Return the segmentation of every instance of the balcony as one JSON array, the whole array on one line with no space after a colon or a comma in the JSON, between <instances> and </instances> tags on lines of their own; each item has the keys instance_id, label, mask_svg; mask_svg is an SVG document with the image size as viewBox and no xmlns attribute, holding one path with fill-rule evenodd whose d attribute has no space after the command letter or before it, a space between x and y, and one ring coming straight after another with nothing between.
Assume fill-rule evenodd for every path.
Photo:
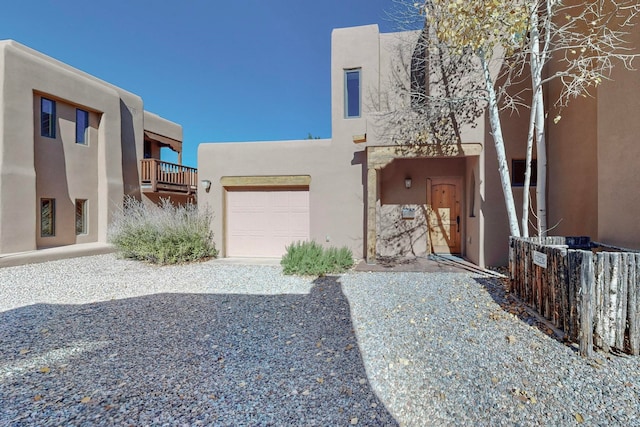
<instances>
[{"instance_id":1,"label":"balcony","mask_svg":"<svg viewBox=\"0 0 640 427\"><path fill-rule=\"evenodd\" d=\"M195 194L197 190L198 176L197 169L167 162L156 159L143 159L141 162L141 182L143 192L150 192L157 193L164 192L168 193Z\"/></svg>"}]
</instances>

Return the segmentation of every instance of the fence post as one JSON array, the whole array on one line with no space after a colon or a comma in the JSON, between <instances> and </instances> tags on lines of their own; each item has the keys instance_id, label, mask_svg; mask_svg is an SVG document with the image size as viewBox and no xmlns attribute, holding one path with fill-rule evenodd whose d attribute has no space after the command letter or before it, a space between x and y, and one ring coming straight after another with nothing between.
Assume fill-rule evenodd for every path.
<instances>
[{"instance_id":1,"label":"fence post","mask_svg":"<svg viewBox=\"0 0 640 427\"><path fill-rule=\"evenodd\" d=\"M582 356L593 357L593 308L592 303L594 291L594 277L593 254L588 251L580 251L581 257L579 303L579 320L580 324L579 337L579 351Z\"/></svg>"},{"instance_id":2,"label":"fence post","mask_svg":"<svg viewBox=\"0 0 640 427\"><path fill-rule=\"evenodd\" d=\"M157 163L155 159L151 159L150 164L150 176L152 192L156 192L157 190L157 176L158 170Z\"/></svg>"},{"instance_id":3,"label":"fence post","mask_svg":"<svg viewBox=\"0 0 640 427\"><path fill-rule=\"evenodd\" d=\"M640 355L640 254L630 255L633 261L633 267L629 282L628 299L629 342L631 354L636 356Z\"/></svg>"}]
</instances>

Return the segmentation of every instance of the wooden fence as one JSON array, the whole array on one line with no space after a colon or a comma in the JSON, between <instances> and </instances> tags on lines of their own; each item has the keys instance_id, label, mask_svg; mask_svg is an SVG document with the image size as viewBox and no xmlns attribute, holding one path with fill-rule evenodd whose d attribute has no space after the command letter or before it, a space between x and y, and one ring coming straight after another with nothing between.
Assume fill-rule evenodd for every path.
<instances>
[{"instance_id":1,"label":"wooden fence","mask_svg":"<svg viewBox=\"0 0 640 427\"><path fill-rule=\"evenodd\" d=\"M640 253L591 242L588 237L554 237L543 238L510 238L510 265L511 291L566 334L571 341L579 343L581 355L591 356L594 345L607 351L614 349L636 355L640 354Z\"/></svg>"}]
</instances>

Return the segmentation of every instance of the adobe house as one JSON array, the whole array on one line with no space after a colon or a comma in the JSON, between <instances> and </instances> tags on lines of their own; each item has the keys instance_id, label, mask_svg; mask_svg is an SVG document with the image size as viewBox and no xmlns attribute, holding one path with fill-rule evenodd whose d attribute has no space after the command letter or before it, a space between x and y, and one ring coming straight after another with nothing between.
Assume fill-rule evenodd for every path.
<instances>
[{"instance_id":1,"label":"adobe house","mask_svg":"<svg viewBox=\"0 0 640 427\"><path fill-rule=\"evenodd\" d=\"M461 254L479 265L493 264L500 253L485 221L498 207L483 202L487 199L484 146L488 136L483 123L464 130L461 144L446 151L423 148L408 149L398 146L375 131L381 98L387 92L392 62L400 37L417 37L419 32L380 34L377 25L333 30L332 38L332 139L241 143L201 143L198 150L198 166L201 179L212 183L208 192L200 186L198 195L200 206L209 205L215 214L212 226L216 243L223 256L280 256L290 241L312 239L328 245L348 246L356 256L374 264L378 256L397 255L426 255L432 252Z\"/></svg>"},{"instance_id":2,"label":"adobe house","mask_svg":"<svg viewBox=\"0 0 640 427\"><path fill-rule=\"evenodd\" d=\"M95 242L106 243L108 225L115 209L121 207L124 195L140 196L154 203L160 196L169 197L178 204L194 198L197 176L195 169L160 161L160 147L168 147L180 154L182 150L182 126L145 111L140 97L85 73L11 40L0 41L0 255L53 247Z\"/></svg>"},{"instance_id":3,"label":"adobe house","mask_svg":"<svg viewBox=\"0 0 640 427\"><path fill-rule=\"evenodd\" d=\"M382 105L392 104L387 98L400 39L418 38L419 32L380 34L377 25L336 29L332 34L331 82L332 104L332 135L331 139L232 143L202 143L198 149L198 169L203 183L198 190L199 206L209 206L214 214L212 225L217 248L227 257L280 257L290 241L311 239L324 244L351 248L355 256L374 264L380 256L424 256L432 253L459 254L481 266L507 265L509 232L493 142L486 116L479 119L475 126L461 129L461 143L444 150L426 146L404 146L393 143L378 130ZM634 159L640 158L640 147L635 138L640 132L640 100L627 94L640 91L640 74L615 68L612 81L599 87L596 97L572 102L557 125L550 124L548 134L548 224L557 226L550 235L588 235L611 244L640 249L640 179ZM503 123L516 207L521 207L524 151L528 114L506 116ZM635 33L635 45L640 47L640 36ZM547 91L558 91L555 82Z\"/></svg>"}]
</instances>

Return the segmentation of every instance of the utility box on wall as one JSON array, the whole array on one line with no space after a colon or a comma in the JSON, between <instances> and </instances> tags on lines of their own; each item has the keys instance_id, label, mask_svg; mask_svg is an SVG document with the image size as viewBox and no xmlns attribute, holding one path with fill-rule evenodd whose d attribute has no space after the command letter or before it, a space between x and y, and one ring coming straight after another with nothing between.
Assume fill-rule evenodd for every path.
<instances>
[{"instance_id":1,"label":"utility box on wall","mask_svg":"<svg viewBox=\"0 0 640 427\"><path fill-rule=\"evenodd\" d=\"M401 211L401 218L404 219L415 219L416 212L416 208L403 207Z\"/></svg>"}]
</instances>

